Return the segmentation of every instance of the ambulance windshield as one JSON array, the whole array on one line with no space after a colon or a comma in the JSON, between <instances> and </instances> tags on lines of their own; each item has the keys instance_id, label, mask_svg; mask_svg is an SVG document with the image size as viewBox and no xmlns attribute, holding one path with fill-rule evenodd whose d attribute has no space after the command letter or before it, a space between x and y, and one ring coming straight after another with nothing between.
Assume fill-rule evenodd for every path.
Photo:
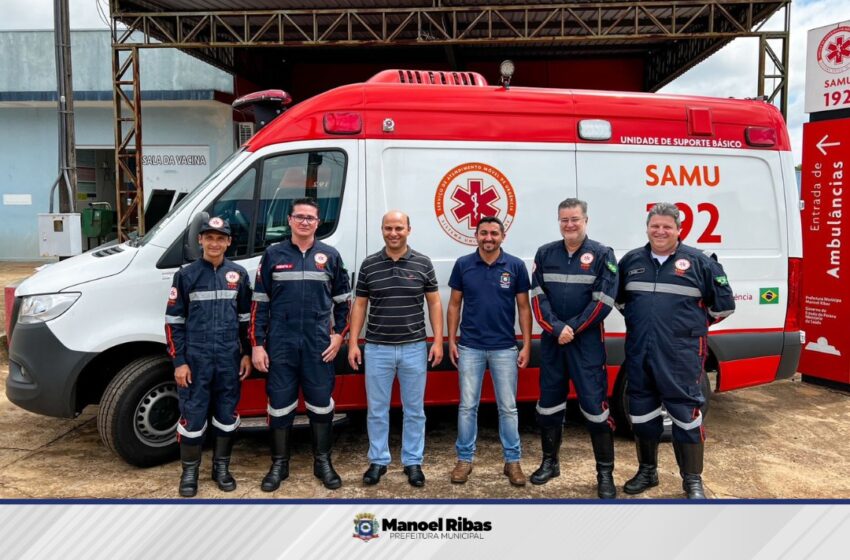
<instances>
[{"instance_id":1,"label":"ambulance windshield","mask_svg":"<svg viewBox=\"0 0 850 560\"><path fill-rule=\"evenodd\" d=\"M143 246L152 240L164 226L168 224L179 211L186 205L191 203L206 191L206 187L213 182L224 172L230 168L230 164L241 157L245 152L244 148L241 148L228 157L212 171L213 172L188 194L176 203L168 213L150 230L143 237L129 241L132 246Z\"/></svg>"}]
</instances>

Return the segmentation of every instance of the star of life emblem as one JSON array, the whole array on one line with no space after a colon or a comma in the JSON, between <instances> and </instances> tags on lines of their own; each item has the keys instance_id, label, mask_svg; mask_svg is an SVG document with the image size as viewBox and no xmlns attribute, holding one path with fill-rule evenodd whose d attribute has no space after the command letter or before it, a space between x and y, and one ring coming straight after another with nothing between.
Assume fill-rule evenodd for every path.
<instances>
[{"instance_id":1,"label":"star of life emblem","mask_svg":"<svg viewBox=\"0 0 850 560\"><path fill-rule=\"evenodd\" d=\"M850 27L846 26L839 26L824 36L817 48L817 60L818 64L824 71L835 74L844 72L850 65Z\"/></svg>"},{"instance_id":2,"label":"star of life emblem","mask_svg":"<svg viewBox=\"0 0 850 560\"><path fill-rule=\"evenodd\" d=\"M435 213L440 226L450 237L463 244L476 246L475 231L481 219L488 216L496 217L503 221L505 232L509 229L516 215L516 199L513 187L505 175L497 169L484 163L470 162L459 165L448 172L439 183L435 196Z\"/></svg>"}]
</instances>

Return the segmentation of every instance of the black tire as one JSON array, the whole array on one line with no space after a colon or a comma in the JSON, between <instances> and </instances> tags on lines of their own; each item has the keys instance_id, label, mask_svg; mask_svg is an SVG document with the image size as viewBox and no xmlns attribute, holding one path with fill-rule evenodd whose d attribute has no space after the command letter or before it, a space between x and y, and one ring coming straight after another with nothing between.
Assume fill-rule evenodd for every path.
<instances>
[{"instance_id":1,"label":"black tire","mask_svg":"<svg viewBox=\"0 0 850 560\"><path fill-rule=\"evenodd\" d=\"M629 415L627 391L628 385L628 379L625 371L621 368L612 396L612 414L615 420L618 435L632 437L632 426ZM704 420L706 419L710 406L710 402L712 391L711 382L706 372L702 377L702 391L706 401L700 410ZM663 441L671 441L672 435L672 423L665 410L663 418L664 420L664 429L661 439Z\"/></svg>"},{"instance_id":2,"label":"black tire","mask_svg":"<svg viewBox=\"0 0 850 560\"><path fill-rule=\"evenodd\" d=\"M147 356L133 361L119 371L107 387L101 400L98 416L98 430L104 445L131 465L142 467L150 467L175 460L178 456L178 446L176 436L176 428L179 417L178 401L171 360L165 356Z\"/></svg>"}]
</instances>

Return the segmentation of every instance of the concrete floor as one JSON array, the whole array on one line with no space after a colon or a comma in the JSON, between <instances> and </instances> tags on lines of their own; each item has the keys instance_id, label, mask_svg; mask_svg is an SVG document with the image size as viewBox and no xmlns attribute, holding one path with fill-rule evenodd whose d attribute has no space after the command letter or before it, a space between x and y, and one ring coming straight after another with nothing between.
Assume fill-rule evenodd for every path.
<instances>
[{"instance_id":1,"label":"concrete floor","mask_svg":"<svg viewBox=\"0 0 850 560\"><path fill-rule=\"evenodd\" d=\"M850 498L850 479L842 475L850 470L850 394L800 382L797 378L765 386L713 395L707 420L706 467L704 476L708 496L718 498ZM205 451L199 498L225 498L595 498L595 479L590 442L582 426L573 419L567 426L561 456L562 476L541 487L511 488L503 474L495 408L487 405L480 414L479 453L469 483L455 486L447 478L455 460L456 409L448 407L429 409L425 469L428 480L424 488L409 487L398 463L401 418L394 414L391 446L395 462L379 486L366 487L359 481L366 466L367 439L364 414L352 415L346 424L338 426L333 461L345 484L338 491L328 491L312 476L309 435L304 429L296 432L290 477L274 495L259 491L259 482L269 466L264 433L244 433L235 448L233 470L239 486L234 493L220 493L209 479L211 451ZM0 477L0 498L175 498L179 467L174 463L144 470L129 466L102 446L96 428L96 407L90 407L74 420L43 417L22 410L6 400L4 387L9 364L4 344L0 350ZM660 450L660 485L644 494L648 498L683 498L671 446L665 443ZM524 471L529 475L540 461L540 443L534 427L533 407L522 406L520 413ZM636 469L633 442L617 437L615 478L620 486ZM0 267L0 284L31 271L31 265L2 263Z\"/></svg>"}]
</instances>

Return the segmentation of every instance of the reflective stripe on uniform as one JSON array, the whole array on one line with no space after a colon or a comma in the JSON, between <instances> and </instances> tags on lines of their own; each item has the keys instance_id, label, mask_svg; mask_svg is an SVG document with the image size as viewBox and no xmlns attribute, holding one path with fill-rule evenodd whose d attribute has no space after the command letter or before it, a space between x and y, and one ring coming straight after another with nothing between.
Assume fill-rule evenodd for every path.
<instances>
[{"instance_id":1,"label":"reflective stripe on uniform","mask_svg":"<svg viewBox=\"0 0 850 560\"><path fill-rule=\"evenodd\" d=\"M212 420L212 425L222 431L226 432L230 432L234 431L238 428L241 423L241 417L237 414L236 420L231 424L224 424L220 422L213 415Z\"/></svg>"},{"instance_id":2,"label":"reflective stripe on uniform","mask_svg":"<svg viewBox=\"0 0 850 560\"><path fill-rule=\"evenodd\" d=\"M543 279L545 282L560 283L585 284L593 284L597 278L593 275L562 274L552 273L543 273Z\"/></svg>"},{"instance_id":3,"label":"reflective stripe on uniform","mask_svg":"<svg viewBox=\"0 0 850 560\"><path fill-rule=\"evenodd\" d=\"M697 287L681 286L676 284L662 283L638 282L628 282L625 286L626 291L654 292L697 297L701 297L702 293Z\"/></svg>"},{"instance_id":4,"label":"reflective stripe on uniform","mask_svg":"<svg viewBox=\"0 0 850 560\"><path fill-rule=\"evenodd\" d=\"M660 407L647 414L637 416L633 415L629 415L632 424L636 424L645 423L653 419L662 415L662 408Z\"/></svg>"},{"instance_id":5,"label":"reflective stripe on uniform","mask_svg":"<svg viewBox=\"0 0 850 560\"><path fill-rule=\"evenodd\" d=\"M670 417L673 423L683 430L685 431L694 429L698 427L702 424L702 417L701 413L698 409L697 412L698 416L690 422L684 422L677 420L671 413Z\"/></svg>"},{"instance_id":6,"label":"reflective stripe on uniform","mask_svg":"<svg viewBox=\"0 0 850 560\"><path fill-rule=\"evenodd\" d=\"M612 308L616 307L616 303L613 298L612 298L603 292L592 292L592 299L595 301L599 301L608 306Z\"/></svg>"},{"instance_id":7,"label":"reflective stripe on uniform","mask_svg":"<svg viewBox=\"0 0 850 560\"><path fill-rule=\"evenodd\" d=\"M276 409L271 406L271 404L268 404L267 411L270 416L276 417L280 417L285 416L293 412L296 408L298 403L297 398L294 402L284 408Z\"/></svg>"},{"instance_id":8,"label":"reflective stripe on uniform","mask_svg":"<svg viewBox=\"0 0 850 560\"><path fill-rule=\"evenodd\" d=\"M261 302L269 302L270 300L269 296L267 295L268 294L255 292L252 296L252 301Z\"/></svg>"},{"instance_id":9,"label":"reflective stripe on uniform","mask_svg":"<svg viewBox=\"0 0 850 560\"><path fill-rule=\"evenodd\" d=\"M241 322L246 322L250 321L251 317L251 313L242 313L238 314L238 321Z\"/></svg>"},{"instance_id":10,"label":"reflective stripe on uniform","mask_svg":"<svg viewBox=\"0 0 850 560\"><path fill-rule=\"evenodd\" d=\"M566 409L566 401L553 407L545 408L541 407L539 401L538 401L536 405L536 409L537 413L544 416L551 415Z\"/></svg>"},{"instance_id":11,"label":"reflective stripe on uniform","mask_svg":"<svg viewBox=\"0 0 850 560\"><path fill-rule=\"evenodd\" d=\"M580 406L579 407L582 414L588 421L596 423L603 423L607 421L610 415L610 410L606 409L600 414L596 415L591 414L586 411Z\"/></svg>"},{"instance_id":12,"label":"reflective stripe on uniform","mask_svg":"<svg viewBox=\"0 0 850 560\"><path fill-rule=\"evenodd\" d=\"M273 280L278 281L298 281L302 280L315 281L329 281L331 278L330 274L326 272L304 271L283 271L281 272L274 272L272 275Z\"/></svg>"},{"instance_id":13,"label":"reflective stripe on uniform","mask_svg":"<svg viewBox=\"0 0 850 560\"><path fill-rule=\"evenodd\" d=\"M709 310L709 315L713 318L717 319L718 318L724 318L730 316L733 312L733 310L726 310L717 312L715 311Z\"/></svg>"},{"instance_id":14,"label":"reflective stripe on uniform","mask_svg":"<svg viewBox=\"0 0 850 560\"><path fill-rule=\"evenodd\" d=\"M539 296L544 295L544 294L543 290L539 287L535 287L531 289L530 293L530 297L534 298Z\"/></svg>"},{"instance_id":15,"label":"reflective stripe on uniform","mask_svg":"<svg viewBox=\"0 0 850 560\"><path fill-rule=\"evenodd\" d=\"M181 423L178 423L177 428L177 432L184 437L189 438L197 438L203 436L207 427L207 422L205 422L203 426L200 430L191 432L186 429Z\"/></svg>"},{"instance_id":16,"label":"reflective stripe on uniform","mask_svg":"<svg viewBox=\"0 0 850 560\"><path fill-rule=\"evenodd\" d=\"M335 401L331 398L328 406L324 407L318 407L309 403L310 402L305 401L305 405L307 409L315 414L328 414L334 412Z\"/></svg>"},{"instance_id":17,"label":"reflective stripe on uniform","mask_svg":"<svg viewBox=\"0 0 850 560\"><path fill-rule=\"evenodd\" d=\"M207 291L202 291L190 292L189 297L190 301L224 300L233 299L237 298L237 290L209 290Z\"/></svg>"},{"instance_id":18,"label":"reflective stripe on uniform","mask_svg":"<svg viewBox=\"0 0 850 560\"><path fill-rule=\"evenodd\" d=\"M351 300L352 299L352 295L349 291L348 293L341 294L333 297L332 299L334 303L340 303Z\"/></svg>"},{"instance_id":19,"label":"reflective stripe on uniform","mask_svg":"<svg viewBox=\"0 0 850 560\"><path fill-rule=\"evenodd\" d=\"M655 291L655 284L650 282L627 282L625 286L625 291L636 291L651 292Z\"/></svg>"},{"instance_id":20,"label":"reflective stripe on uniform","mask_svg":"<svg viewBox=\"0 0 850 560\"><path fill-rule=\"evenodd\" d=\"M656 292L665 293L695 297L702 297L702 293L698 288L673 284L661 283L656 283Z\"/></svg>"},{"instance_id":21,"label":"reflective stripe on uniform","mask_svg":"<svg viewBox=\"0 0 850 560\"><path fill-rule=\"evenodd\" d=\"M185 317L177 316L173 316L167 315L166 314L165 319L166 324L185 324L186 320L186 318Z\"/></svg>"}]
</instances>

